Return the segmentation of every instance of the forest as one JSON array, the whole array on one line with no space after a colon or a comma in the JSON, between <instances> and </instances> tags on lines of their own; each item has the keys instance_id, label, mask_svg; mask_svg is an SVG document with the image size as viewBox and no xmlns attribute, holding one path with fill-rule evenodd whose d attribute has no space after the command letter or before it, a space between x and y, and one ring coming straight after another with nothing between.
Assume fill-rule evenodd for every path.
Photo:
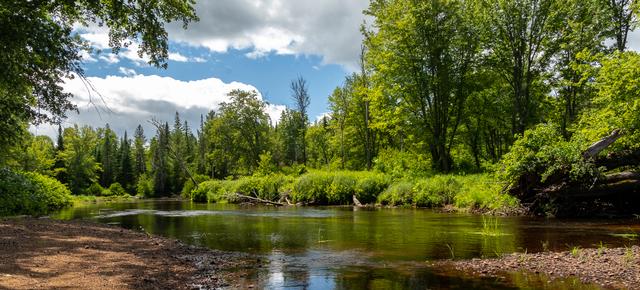
<instances>
[{"instance_id":1,"label":"forest","mask_svg":"<svg viewBox=\"0 0 640 290\"><path fill-rule=\"evenodd\" d=\"M348 75L329 97L329 113L315 121L308 113L311 85L303 76L281 85L289 87L291 104L276 122L271 122L258 92L235 90L229 93L230 100L201 118L200 124L188 124L176 111L174 120L139 120L153 123L156 132L144 132L141 124L118 136L106 123L101 127L59 125L57 140L27 132L29 124L58 123L75 108L58 83L71 72L82 76L80 51L85 48L69 27L43 32L40 24L53 20L38 14L52 7L25 8L11 17L24 17L29 25L2 24L0 66L8 68L0 77L0 131L0 215L43 214L69 205L75 196L117 196L162 197L178 195L199 202L254 202L275 204L412 206L499 213L527 213L553 216L635 213L640 201L640 53L629 50L629 32L638 26L638 3L630 0L430 0L372 0L364 13L373 20L360 28L364 37L358 70ZM166 34L145 38L152 65L166 66ZM161 18L187 22L197 18L188 5L161 12ZM116 45L135 33L138 26L113 26ZM107 16L88 4L84 8L98 18ZM3 19L9 19L7 10L0 10ZM32 52L24 47L43 47ZM144 33L159 33L152 28Z\"/></svg>"}]
</instances>

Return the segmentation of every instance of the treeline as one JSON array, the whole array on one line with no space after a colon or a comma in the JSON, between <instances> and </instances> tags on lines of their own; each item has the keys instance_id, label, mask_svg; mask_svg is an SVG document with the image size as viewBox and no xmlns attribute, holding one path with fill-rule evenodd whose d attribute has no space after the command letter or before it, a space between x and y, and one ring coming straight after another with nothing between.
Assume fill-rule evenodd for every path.
<instances>
[{"instance_id":1,"label":"treeline","mask_svg":"<svg viewBox=\"0 0 640 290\"><path fill-rule=\"evenodd\" d=\"M635 65L640 57L635 52L626 52L628 35L637 25L638 3L630 0L502 0L480 1L446 0L372 0L366 12L374 21L362 27L363 39L359 70L346 77L329 97L330 112L316 121L307 114L310 96L307 82L301 77L290 82L292 106L285 110L276 124L272 124L257 93L237 90L229 94L230 100L202 118L196 131L177 114L173 123L154 121L156 132L147 139L140 125L131 139L127 133L118 138L110 128L73 127L64 129L55 145L48 138L28 136L13 153L5 154L3 162L17 168L55 176L77 194L110 193L121 190L151 196L162 196L190 190L192 185L208 179L219 180L281 172L287 175L299 175L312 168L334 170L377 170L397 180L443 173L498 171L506 182L513 186L525 175L542 182L549 176L570 176L582 185L602 177L602 169L581 157L581 151L616 128L625 133L615 150L635 152L638 122L638 71ZM629 165L635 173L637 163Z\"/></svg>"}]
</instances>

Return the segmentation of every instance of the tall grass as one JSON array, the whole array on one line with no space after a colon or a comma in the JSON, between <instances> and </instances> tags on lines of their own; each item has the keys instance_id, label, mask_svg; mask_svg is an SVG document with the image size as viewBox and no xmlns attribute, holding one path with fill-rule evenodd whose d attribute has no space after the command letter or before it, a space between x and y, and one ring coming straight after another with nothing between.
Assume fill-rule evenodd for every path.
<instances>
[{"instance_id":1,"label":"tall grass","mask_svg":"<svg viewBox=\"0 0 640 290\"><path fill-rule=\"evenodd\" d=\"M265 176L254 176L244 177L234 180L225 180L205 181L186 196L195 201L204 202L235 202L235 193L251 196L273 201L281 199L285 194L293 203L300 203L322 205L347 205L353 203L352 196L356 196L361 203L393 206L440 207L449 205L462 209L495 210L517 206L516 199L500 192L502 186L487 174L463 175L438 175L430 177L392 181L389 175L377 172L357 171L312 171L297 177L280 174L272 174Z\"/></svg>"}]
</instances>

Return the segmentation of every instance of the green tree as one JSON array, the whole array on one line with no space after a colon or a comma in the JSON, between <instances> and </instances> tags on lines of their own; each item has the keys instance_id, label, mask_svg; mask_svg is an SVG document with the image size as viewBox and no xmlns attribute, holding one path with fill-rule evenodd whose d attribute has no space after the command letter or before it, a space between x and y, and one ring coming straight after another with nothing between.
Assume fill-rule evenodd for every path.
<instances>
[{"instance_id":1,"label":"green tree","mask_svg":"<svg viewBox=\"0 0 640 290\"><path fill-rule=\"evenodd\" d=\"M306 150L306 132L309 121L307 111L310 104L310 98L308 90L308 86L306 80L301 76L291 82L290 85L292 96L291 96L294 101L295 107L296 112L298 113L296 118L294 118L298 123L297 127L299 131L297 132L296 137L297 143L301 144L301 150L302 148L301 157L302 163L306 164L307 155Z\"/></svg>"},{"instance_id":2,"label":"green tree","mask_svg":"<svg viewBox=\"0 0 640 290\"><path fill-rule=\"evenodd\" d=\"M133 170L136 181L140 175L146 173L146 158L145 145L146 141L144 133L144 130L141 125L138 125L135 131L134 140L134 151Z\"/></svg>"},{"instance_id":3,"label":"green tree","mask_svg":"<svg viewBox=\"0 0 640 290\"><path fill-rule=\"evenodd\" d=\"M468 77L473 71L473 63L479 50L478 37L478 25L474 22L476 18L473 2L436 0L426 1L412 1L408 0L386 1L373 1L366 13L376 18L373 28L365 32L367 48L366 59L373 69L371 80L375 89L371 96L373 109L377 110L380 117L375 122L387 122L386 116L405 121L394 121L398 124L411 124L412 138L425 144L433 159L433 166L436 170L445 172L454 168L451 153L465 101L469 93L465 84Z\"/></svg>"},{"instance_id":4,"label":"green tree","mask_svg":"<svg viewBox=\"0 0 640 290\"><path fill-rule=\"evenodd\" d=\"M543 76L558 48L558 43L557 39L563 26L562 20L566 15L566 10L561 1L555 0L496 0L484 2L484 11L480 15L485 17L483 26L489 35L486 50L490 52L487 60L489 65L497 72L510 84L513 106L511 124L513 134L521 134L530 126L540 120L541 102L546 93L543 83Z\"/></svg>"},{"instance_id":5,"label":"green tree","mask_svg":"<svg viewBox=\"0 0 640 290\"><path fill-rule=\"evenodd\" d=\"M168 55L168 37L164 27L165 22L181 21L185 28L190 21L197 20L193 6L195 2L191 0L160 1L124 0L104 1L82 0L70 1L64 0L36 1L8 0L0 2L0 65L3 69L0 79L0 132L0 150L17 143L24 134L27 122L59 122L68 111L77 109L71 102L71 94L64 91L60 84L64 78L83 77L82 56L83 50L88 50L88 44L79 37L73 27L95 23L109 27L109 43L115 53L132 41L140 42L138 54L148 56L150 64L165 68Z\"/></svg>"},{"instance_id":6,"label":"green tree","mask_svg":"<svg viewBox=\"0 0 640 290\"><path fill-rule=\"evenodd\" d=\"M28 134L19 149L12 151L13 158L17 169L24 171L35 172L46 175L52 175L52 169L55 162L55 151L53 141L47 136L35 136Z\"/></svg>"},{"instance_id":7,"label":"green tree","mask_svg":"<svg viewBox=\"0 0 640 290\"><path fill-rule=\"evenodd\" d=\"M102 172L100 178L100 183L103 187L107 187L116 181L116 179L118 172L118 165L117 156L118 146L117 137L114 131L111 130L109 124L106 124L104 129L99 130L98 136L99 140L99 147L96 151L96 159L100 161Z\"/></svg>"},{"instance_id":8,"label":"green tree","mask_svg":"<svg viewBox=\"0 0 640 290\"><path fill-rule=\"evenodd\" d=\"M155 195L164 196L171 193L170 174L171 171L169 161L170 132L168 123L166 123L162 126L158 126L156 136L151 142L152 162L152 166L151 170L153 175L154 193Z\"/></svg>"},{"instance_id":9,"label":"green tree","mask_svg":"<svg viewBox=\"0 0 640 290\"><path fill-rule=\"evenodd\" d=\"M134 176L131 148L131 142L128 138L126 130L124 135L120 142L118 153L118 169L117 182L129 192L134 192L135 179Z\"/></svg>"},{"instance_id":10,"label":"green tree","mask_svg":"<svg viewBox=\"0 0 640 290\"><path fill-rule=\"evenodd\" d=\"M75 194L81 194L91 185L97 181L97 173L101 166L96 161L93 154L98 144L97 135L91 127L87 126L79 127L76 124L74 127L66 128L64 132L65 148L59 155L61 159L65 161L65 169L68 180L68 188Z\"/></svg>"}]
</instances>

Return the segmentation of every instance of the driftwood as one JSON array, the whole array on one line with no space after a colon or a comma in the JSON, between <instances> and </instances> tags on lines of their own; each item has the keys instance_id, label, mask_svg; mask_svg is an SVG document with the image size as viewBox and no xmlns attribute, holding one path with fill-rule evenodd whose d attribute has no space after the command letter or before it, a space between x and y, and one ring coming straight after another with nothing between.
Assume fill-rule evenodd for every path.
<instances>
[{"instance_id":1,"label":"driftwood","mask_svg":"<svg viewBox=\"0 0 640 290\"><path fill-rule=\"evenodd\" d=\"M357 207L364 207L361 203L356 197L354 194L352 197L354 205Z\"/></svg>"},{"instance_id":2,"label":"driftwood","mask_svg":"<svg viewBox=\"0 0 640 290\"><path fill-rule=\"evenodd\" d=\"M582 156L585 158L592 158L594 157L603 150L612 144L622 136L621 132L619 129L615 129L609 136L605 137L598 141L593 144L583 152Z\"/></svg>"},{"instance_id":3,"label":"driftwood","mask_svg":"<svg viewBox=\"0 0 640 290\"><path fill-rule=\"evenodd\" d=\"M244 199L249 200L255 202L273 205L281 206L285 206L286 204L279 202L272 201L255 197L244 195L239 193L235 193L235 196L241 199Z\"/></svg>"}]
</instances>

